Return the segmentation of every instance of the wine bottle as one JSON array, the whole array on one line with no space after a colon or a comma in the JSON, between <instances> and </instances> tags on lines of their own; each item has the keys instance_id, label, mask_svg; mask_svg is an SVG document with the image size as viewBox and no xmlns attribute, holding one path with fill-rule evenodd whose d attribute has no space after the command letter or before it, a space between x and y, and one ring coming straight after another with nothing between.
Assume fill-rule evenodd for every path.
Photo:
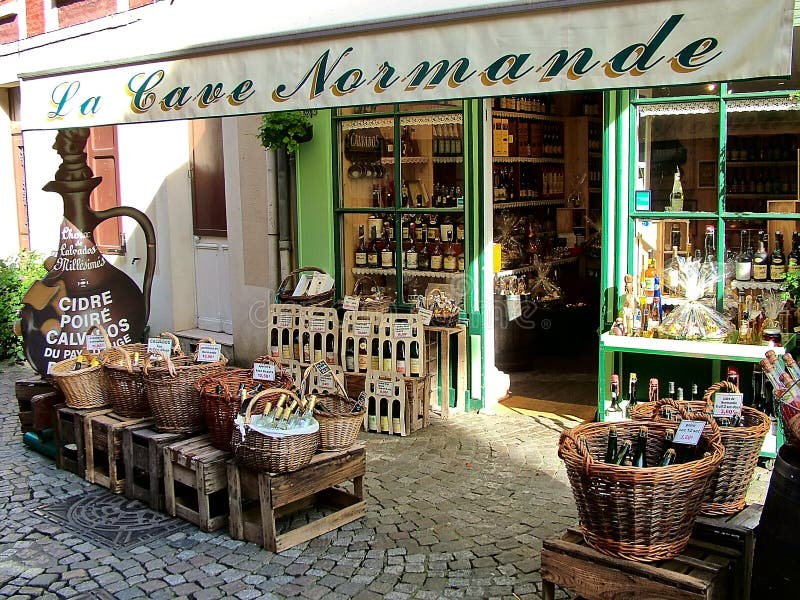
<instances>
[{"instance_id":1,"label":"wine bottle","mask_svg":"<svg viewBox=\"0 0 800 600\"><path fill-rule=\"evenodd\" d=\"M406 375L405 345L406 343L402 342L398 342L397 351L397 355L395 363L396 367L396 372L402 376Z\"/></svg>"},{"instance_id":2,"label":"wine bottle","mask_svg":"<svg viewBox=\"0 0 800 600\"><path fill-rule=\"evenodd\" d=\"M336 359L334 349L334 338L333 334L328 334L326 337L326 354L325 359L326 363L332 365L336 364Z\"/></svg>"},{"instance_id":3,"label":"wine bottle","mask_svg":"<svg viewBox=\"0 0 800 600\"><path fill-rule=\"evenodd\" d=\"M785 277L787 266L787 261L783 249L783 234L779 231L775 231L775 243L772 254L770 258L769 275L769 280L777 282L782 281Z\"/></svg>"},{"instance_id":4,"label":"wine bottle","mask_svg":"<svg viewBox=\"0 0 800 600\"><path fill-rule=\"evenodd\" d=\"M376 400L370 397L368 405L368 431L378 431L378 427L376 409Z\"/></svg>"},{"instance_id":5,"label":"wine bottle","mask_svg":"<svg viewBox=\"0 0 800 600\"><path fill-rule=\"evenodd\" d=\"M644 272L644 296L647 298L652 298L654 294L655 284L656 268L653 250L650 250L648 254L648 261L646 270Z\"/></svg>"},{"instance_id":6,"label":"wine bottle","mask_svg":"<svg viewBox=\"0 0 800 600\"><path fill-rule=\"evenodd\" d=\"M618 451L617 442L618 444L618 435L616 426L612 425L609 428L607 443L607 447L604 462L610 464L614 462Z\"/></svg>"},{"instance_id":7,"label":"wine bottle","mask_svg":"<svg viewBox=\"0 0 800 600\"><path fill-rule=\"evenodd\" d=\"M265 426L269 427L273 426L278 418L282 415L284 406L287 399L289 395L282 393L279 398L271 412L266 413Z\"/></svg>"},{"instance_id":8,"label":"wine bottle","mask_svg":"<svg viewBox=\"0 0 800 600\"><path fill-rule=\"evenodd\" d=\"M392 402L392 430L393 434L397 435L401 435L402 431L400 413L400 400L396 400Z\"/></svg>"},{"instance_id":9,"label":"wine bottle","mask_svg":"<svg viewBox=\"0 0 800 600\"><path fill-rule=\"evenodd\" d=\"M355 267L367 267L367 248L365 243L364 234L364 226L359 224L359 231L358 238L359 242L355 252Z\"/></svg>"},{"instance_id":10,"label":"wine bottle","mask_svg":"<svg viewBox=\"0 0 800 600\"><path fill-rule=\"evenodd\" d=\"M763 231L760 231L758 236L759 238L759 244L753 258L752 279L756 281L767 281L769 276L769 256L766 248Z\"/></svg>"},{"instance_id":11,"label":"wine bottle","mask_svg":"<svg viewBox=\"0 0 800 600\"><path fill-rule=\"evenodd\" d=\"M795 272L800 270L800 234L796 231L792 233L792 249L788 257L787 264L787 272Z\"/></svg>"},{"instance_id":12,"label":"wine bottle","mask_svg":"<svg viewBox=\"0 0 800 600\"><path fill-rule=\"evenodd\" d=\"M436 238L434 238L433 245L430 255L430 270L435 272L439 272L443 270L443 256L442 247L440 241Z\"/></svg>"},{"instance_id":13,"label":"wine bottle","mask_svg":"<svg viewBox=\"0 0 800 600\"><path fill-rule=\"evenodd\" d=\"M385 340L383 344L382 369L384 371L392 371L392 344L390 340Z\"/></svg>"},{"instance_id":14,"label":"wine bottle","mask_svg":"<svg viewBox=\"0 0 800 600\"><path fill-rule=\"evenodd\" d=\"M672 212L679 212L683 211L684 197L680 176L680 170L676 168L676 172L674 175L674 179L672 191L670 195L670 207Z\"/></svg>"},{"instance_id":15,"label":"wine bottle","mask_svg":"<svg viewBox=\"0 0 800 600\"><path fill-rule=\"evenodd\" d=\"M367 265L371 268L378 268L380 263L379 240L375 226L371 228L371 241L367 249Z\"/></svg>"},{"instance_id":16,"label":"wine bottle","mask_svg":"<svg viewBox=\"0 0 800 600\"><path fill-rule=\"evenodd\" d=\"M314 335L314 351L313 349L314 361L316 363L322 361L323 359L322 338L322 334L318 333Z\"/></svg>"},{"instance_id":17,"label":"wine bottle","mask_svg":"<svg viewBox=\"0 0 800 600\"><path fill-rule=\"evenodd\" d=\"M453 273L457 271L458 264L457 255L452 238L452 231L448 232L447 242L444 247L443 268L444 272Z\"/></svg>"},{"instance_id":18,"label":"wine bottle","mask_svg":"<svg viewBox=\"0 0 800 600\"><path fill-rule=\"evenodd\" d=\"M348 338L346 343L345 354L345 367L346 371L351 373L355 372L355 363L354 346L354 342L352 338Z\"/></svg>"},{"instance_id":19,"label":"wine bottle","mask_svg":"<svg viewBox=\"0 0 800 600\"><path fill-rule=\"evenodd\" d=\"M304 409L300 419L299 426L310 426L313 421L313 415L317 399L317 395L311 395L308 397L308 401Z\"/></svg>"},{"instance_id":20,"label":"wine bottle","mask_svg":"<svg viewBox=\"0 0 800 600\"><path fill-rule=\"evenodd\" d=\"M390 433L389 415L388 404L388 399L384 398L380 398L380 433Z\"/></svg>"},{"instance_id":21,"label":"wine bottle","mask_svg":"<svg viewBox=\"0 0 800 600\"><path fill-rule=\"evenodd\" d=\"M646 427L643 426L639 428L637 439L636 448L632 460L633 466L638 467L647 467L647 462L646 456L647 450L647 439L648 431Z\"/></svg>"},{"instance_id":22,"label":"wine bottle","mask_svg":"<svg viewBox=\"0 0 800 600\"><path fill-rule=\"evenodd\" d=\"M428 239L427 230L422 230L422 242L418 254L418 269L424 271L431 270L431 256L428 249Z\"/></svg>"},{"instance_id":23,"label":"wine bottle","mask_svg":"<svg viewBox=\"0 0 800 600\"><path fill-rule=\"evenodd\" d=\"M672 448L667 448L663 454L659 461L658 466L668 466L675 463L676 459L676 451Z\"/></svg>"},{"instance_id":24,"label":"wine bottle","mask_svg":"<svg viewBox=\"0 0 800 600\"><path fill-rule=\"evenodd\" d=\"M405 267L409 270L418 270L418 253L414 239L414 226L412 223L410 229L407 248L405 252Z\"/></svg>"},{"instance_id":25,"label":"wine bottle","mask_svg":"<svg viewBox=\"0 0 800 600\"><path fill-rule=\"evenodd\" d=\"M738 281L749 281L752 277L753 258L752 251L750 247L749 236L749 230L743 229L740 234L740 252L736 259L735 272L735 279Z\"/></svg>"},{"instance_id":26,"label":"wine bottle","mask_svg":"<svg viewBox=\"0 0 800 600\"><path fill-rule=\"evenodd\" d=\"M302 337L303 362L307 364L311 362L311 354L310 335L305 332Z\"/></svg>"},{"instance_id":27,"label":"wine bottle","mask_svg":"<svg viewBox=\"0 0 800 600\"><path fill-rule=\"evenodd\" d=\"M614 460L614 464L619 465L623 465L631 450L632 444L630 440L626 440L621 447L618 452Z\"/></svg>"},{"instance_id":28,"label":"wine bottle","mask_svg":"<svg viewBox=\"0 0 800 600\"><path fill-rule=\"evenodd\" d=\"M371 370L376 371L380 371L379 340L376 336L372 339L370 361L370 366Z\"/></svg>"},{"instance_id":29,"label":"wine bottle","mask_svg":"<svg viewBox=\"0 0 800 600\"><path fill-rule=\"evenodd\" d=\"M294 330L293 335L293 356L295 360L301 361L302 359L300 341L300 335L299 330Z\"/></svg>"},{"instance_id":30,"label":"wine bottle","mask_svg":"<svg viewBox=\"0 0 800 600\"><path fill-rule=\"evenodd\" d=\"M421 374L421 369L419 353L419 343L416 341L412 341L410 347L410 377L419 377Z\"/></svg>"},{"instance_id":31,"label":"wine bottle","mask_svg":"<svg viewBox=\"0 0 800 600\"><path fill-rule=\"evenodd\" d=\"M271 332L270 351L270 356L273 358L279 358L280 354L278 329L274 328Z\"/></svg>"},{"instance_id":32,"label":"wine bottle","mask_svg":"<svg viewBox=\"0 0 800 600\"><path fill-rule=\"evenodd\" d=\"M622 409L619 405L619 376L616 374L611 374L610 386L611 404L606 411L607 415L611 413L621 413Z\"/></svg>"},{"instance_id":33,"label":"wine bottle","mask_svg":"<svg viewBox=\"0 0 800 600\"><path fill-rule=\"evenodd\" d=\"M380 255L380 264L381 268L392 268L394 265L394 243L390 241L388 228L384 227L384 235L383 246Z\"/></svg>"},{"instance_id":34,"label":"wine bottle","mask_svg":"<svg viewBox=\"0 0 800 600\"><path fill-rule=\"evenodd\" d=\"M361 374L367 372L368 368L368 355L367 342L366 338L360 338L358 346L358 370Z\"/></svg>"},{"instance_id":35,"label":"wine bottle","mask_svg":"<svg viewBox=\"0 0 800 600\"><path fill-rule=\"evenodd\" d=\"M278 429L288 429L289 425L289 421L292 414L297 406L297 400L292 400L288 406L284 409L279 418L276 419L274 426Z\"/></svg>"}]
</instances>

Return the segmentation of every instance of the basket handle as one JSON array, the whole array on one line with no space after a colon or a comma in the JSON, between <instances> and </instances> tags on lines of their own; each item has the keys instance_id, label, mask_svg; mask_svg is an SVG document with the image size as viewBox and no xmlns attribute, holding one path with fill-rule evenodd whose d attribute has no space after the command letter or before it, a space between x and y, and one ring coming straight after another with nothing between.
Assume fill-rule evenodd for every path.
<instances>
[{"instance_id":1,"label":"basket handle","mask_svg":"<svg viewBox=\"0 0 800 600\"><path fill-rule=\"evenodd\" d=\"M158 355L159 355L165 362L169 371L170 376L175 377L177 373L176 367L168 354L160 350L157 350L152 353ZM150 355L148 354L145 358L144 362L143 371L146 376L149 370L150 362Z\"/></svg>"},{"instance_id":2,"label":"basket handle","mask_svg":"<svg viewBox=\"0 0 800 600\"><path fill-rule=\"evenodd\" d=\"M249 399L247 400L246 409L244 415L244 424L250 424L252 411L258 400L267 395L273 395L286 394L299 403L299 399L297 395L290 390L283 388L271 388L259 392Z\"/></svg>"},{"instance_id":3,"label":"basket handle","mask_svg":"<svg viewBox=\"0 0 800 600\"><path fill-rule=\"evenodd\" d=\"M730 393L739 393L740 389L732 382L725 380L726 381L721 381L710 386L704 393L703 400L706 405L706 411L710 413L713 411L713 402L712 398L713 394L719 391L722 391Z\"/></svg>"},{"instance_id":4,"label":"basket handle","mask_svg":"<svg viewBox=\"0 0 800 600\"><path fill-rule=\"evenodd\" d=\"M574 446L575 450L582 460L584 472L588 476L590 473L591 465L595 462L587 446L579 441L575 435L574 428L568 430L562 431L559 442L559 455L561 458L561 447L570 443Z\"/></svg>"},{"instance_id":5,"label":"basket handle","mask_svg":"<svg viewBox=\"0 0 800 600\"><path fill-rule=\"evenodd\" d=\"M279 371L283 371L283 365L279 358L273 357L269 355L263 355L256 358L253 362L256 363L273 363L276 367L276 376ZM251 369L252 374L253 369Z\"/></svg>"},{"instance_id":6,"label":"basket handle","mask_svg":"<svg viewBox=\"0 0 800 600\"><path fill-rule=\"evenodd\" d=\"M102 336L107 349L113 348L109 337L105 329L100 325L92 325L86 332L84 340L84 348L88 353L88 348L87 344L88 340L88 336L94 331L98 331Z\"/></svg>"},{"instance_id":7,"label":"basket handle","mask_svg":"<svg viewBox=\"0 0 800 600\"><path fill-rule=\"evenodd\" d=\"M160 334L160 337L166 337L172 340L172 352L177 355L183 355L184 353L179 340L175 334L169 331L165 331Z\"/></svg>"},{"instance_id":8,"label":"basket handle","mask_svg":"<svg viewBox=\"0 0 800 600\"><path fill-rule=\"evenodd\" d=\"M363 287L367 282L371 282L372 286L376 288L376 282L371 276L367 275L363 275L358 278L354 283L353 288L353 294L357 296L359 295L359 288L363 288Z\"/></svg>"},{"instance_id":9,"label":"basket handle","mask_svg":"<svg viewBox=\"0 0 800 600\"><path fill-rule=\"evenodd\" d=\"M696 411L690 411L685 403L680 403L672 399L661 399L656 404L655 414L653 416L653 420L661 422L665 421L661 414L661 408L668 406L672 408L678 412L683 420L699 420L706 421L710 430L710 438L712 442L721 442L721 430L710 412Z\"/></svg>"},{"instance_id":10,"label":"basket handle","mask_svg":"<svg viewBox=\"0 0 800 600\"><path fill-rule=\"evenodd\" d=\"M301 267L290 272L286 276L282 281L276 293L276 298L285 292L286 287L291 279L296 276L304 272L312 271L320 273L327 274L326 271L316 267L305 266L307 267Z\"/></svg>"},{"instance_id":11,"label":"basket handle","mask_svg":"<svg viewBox=\"0 0 800 600\"><path fill-rule=\"evenodd\" d=\"M307 387L310 380L310 375L315 366L312 365L307 367L302 376L299 388L301 396L305 397L308 393ZM331 370L331 375L342 397L349 400L346 390L341 383L335 373Z\"/></svg>"}]
</instances>

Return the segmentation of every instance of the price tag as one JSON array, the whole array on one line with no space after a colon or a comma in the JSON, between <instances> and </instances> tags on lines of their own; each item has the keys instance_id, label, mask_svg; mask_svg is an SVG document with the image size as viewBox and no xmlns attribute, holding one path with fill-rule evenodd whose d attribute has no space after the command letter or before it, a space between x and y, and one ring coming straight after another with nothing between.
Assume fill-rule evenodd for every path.
<instances>
[{"instance_id":1,"label":"price tag","mask_svg":"<svg viewBox=\"0 0 800 600\"><path fill-rule=\"evenodd\" d=\"M674 442L686 445L697 445L704 429L707 424L705 421L683 420L680 424L674 437Z\"/></svg>"},{"instance_id":2,"label":"price tag","mask_svg":"<svg viewBox=\"0 0 800 600\"><path fill-rule=\"evenodd\" d=\"M171 354L172 348L172 340L168 338L148 338L147 352L151 354L157 351L161 351L167 354L167 355Z\"/></svg>"},{"instance_id":3,"label":"price tag","mask_svg":"<svg viewBox=\"0 0 800 600\"><path fill-rule=\"evenodd\" d=\"M345 311L354 310L358 310L360 304L360 300L357 296L347 295L343 297L343 302L342 306Z\"/></svg>"},{"instance_id":4,"label":"price tag","mask_svg":"<svg viewBox=\"0 0 800 600\"><path fill-rule=\"evenodd\" d=\"M412 337L412 333L411 324L407 322L396 322L394 326L394 336L397 338L407 338Z\"/></svg>"},{"instance_id":5,"label":"price tag","mask_svg":"<svg viewBox=\"0 0 800 600\"><path fill-rule=\"evenodd\" d=\"M391 397L394 395L393 392L394 385L392 381L388 380L378 380L376 386L376 391L378 396L385 397Z\"/></svg>"},{"instance_id":6,"label":"price tag","mask_svg":"<svg viewBox=\"0 0 800 600\"><path fill-rule=\"evenodd\" d=\"M423 325L430 325L433 314L431 310L423 308L418 308L417 313L421 318Z\"/></svg>"},{"instance_id":7,"label":"price tag","mask_svg":"<svg viewBox=\"0 0 800 600\"><path fill-rule=\"evenodd\" d=\"M324 333L327 328L327 322L325 318L316 317L311 319L309 326L310 332L315 333Z\"/></svg>"},{"instance_id":8,"label":"price tag","mask_svg":"<svg viewBox=\"0 0 800 600\"><path fill-rule=\"evenodd\" d=\"M221 353L221 345L217 343L199 343L197 350L197 361L210 363L219 361Z\"/></svg>"},{"instance_id":9,"label":"price tag","mask_svg":"<svg viewBox=\"0 0 800 600\"><path fill-rule=\"evenodd\" d=\"M718 392L715 394L713 414L716 417L726 417L741 416L743 401L743 393L728 393Z\"/></svg>"},{"instance_id":10,"label":"price tag","mask_svg":"<svg viewBox=\"0 0 800 600\"><path fill-rule=\"evenodd\" d=\"M93 353L97 353L105 349L106 345L105 340L102 335L98 334L92 334L86 336L86 340L85 342L87 350Z\"/></svg>"},{"instance_id":11,"label":"price tag","mask_svg":"<svg viewBox=\"0 0 800 600\"><path fill-rule=\"evenodd\" d=\"M318 371L320 375L325 375L331 372L330 366L328 365L326 361L323 360L313 363L313 367Z\"/></svg>"},{"instance_id":12,"label":"price tag","mask_svg":"<svg viewBox=\"0 0 800 600\"><path fill-rule=\"evenodd\" d=\"M522 313L521 304L521 295L507 295L506 300L508 319L510 322L520 317Z\"/></svg>"},{"instance_id":13,"label":"price tag","mask_svg":"<svg viewBox=\"0 0 800 600\"><path fill-rule=\"evenodd\" d=\"M254 363L253 368L253 380L271 381L275 381L276 375L276 365L273 363Z\"/></svg>"},{"instance_id":14,"label":"price tag","mask_svg":"<svg viewBox=\"0 0 800 600\"><path fill-rule=\"evenodd\" d=\"M372 326L370 322L366 321L359 321L354 324L354 334L358 337L369 337L371 334L371 330Z\"/></svg>"},{"instance_id":15,"label":"price tag","mask_svg":"<svg viewBox=\"0 0 800 600\"><path fill-rule=\"evenodd\" d=\"M324 375L320 375L318 379L318 383L319 387L326 389L334 389L333 375L332 373L328 373Z\"/></svg>"},{"instance_id":16,"label":"price tag","mask_svg":"<svg viewBox=\"0 0 800 600\"><path fill-rule=\"evenodd\" d=\"M277 326L280 328L291 328L293 323L292 315L278 315L277 322Z\"/></svg>"}]
</instances>

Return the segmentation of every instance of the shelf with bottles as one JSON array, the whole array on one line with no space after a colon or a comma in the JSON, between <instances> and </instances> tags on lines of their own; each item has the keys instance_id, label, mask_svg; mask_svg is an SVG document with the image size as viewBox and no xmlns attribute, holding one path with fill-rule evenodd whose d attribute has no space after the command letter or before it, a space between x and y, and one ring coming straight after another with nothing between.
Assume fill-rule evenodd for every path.
<instances>
[{"instance_id":1,"label":"shelf with bottles","mask_svg":"<svg viewBox=\"0 0 800 600\"><path fill-rule=\"evenodd\" d=\"M525 208L530 208L551 206L555 207L562 206L565 202L563 198L553 198L555 199L535 200L511 201L495 201L493 205L494 210Z\"/></svg>"},{"instance_id":2,"label":"shelf with bottles","mask_svg":"<svg viewBox=\"0 0 800 600\"><path fill-rule=\"evenodd\" d=\"M565 182L563 166L556 166L525 165L523 164L507 165L496 162L493 166L493 201L498 204L523 201L550 200L564 201Z\"/></svg>"},{"instance_id":3,"label":"shelf with bottles","mask_svg":"<svg viewBox=\"0 0 800 600\"><path fill-rule=\"evenodd\" d=\"M403 274L409 276L415 276L433 279L451 279L465 276L464 273L459 271L453 272L407 269L404 269ZM353 267L351 270L354 275L370 275L393 276L396 274L395 268L373 268Z\"/></svg>"},{"instance_id":4,"label":"shelf with bottles","mask_svg":"<svg viewBox=\"0 0 800 600\"><path fill-rule=\"evenodd\" d=\"M500 163L515 164L519 163L532 164L542 164L563 165L565 162L563 158L553 157L535 157L513 156L495 156L491 159L496 163Z\"/></svg>"},{"instance_id":5,"label":"shelf with bottles","mask_svg":"<svg viewBox=\"0 0 800 600\"><path fill-rule=\"evenodd\" d=\"M502 270L496 273L494 277L499 278L529 273L534 272L541 267L532 264L514 268ZM544 259L543 262L553 267L577 263L580 258L576 256L568 256L564 257L551 259Z\"/></svg>"}]
</instances>

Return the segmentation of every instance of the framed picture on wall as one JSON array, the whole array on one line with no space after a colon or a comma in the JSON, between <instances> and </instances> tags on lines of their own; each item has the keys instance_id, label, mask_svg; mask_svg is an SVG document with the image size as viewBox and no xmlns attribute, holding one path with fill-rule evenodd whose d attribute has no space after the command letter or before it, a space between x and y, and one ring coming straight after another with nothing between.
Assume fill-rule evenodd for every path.
<instances>
[{"instance_id":1,"label":"framed picture on wall","mask_svg":"<svg viewBox=\"0 0 800 600\"><path fill-rule=\"evenodd\" d=\"M698 161L698 180L697 185L698 189L715 189L717 186L717 161Z\"/></svg>"}]
</instances>

